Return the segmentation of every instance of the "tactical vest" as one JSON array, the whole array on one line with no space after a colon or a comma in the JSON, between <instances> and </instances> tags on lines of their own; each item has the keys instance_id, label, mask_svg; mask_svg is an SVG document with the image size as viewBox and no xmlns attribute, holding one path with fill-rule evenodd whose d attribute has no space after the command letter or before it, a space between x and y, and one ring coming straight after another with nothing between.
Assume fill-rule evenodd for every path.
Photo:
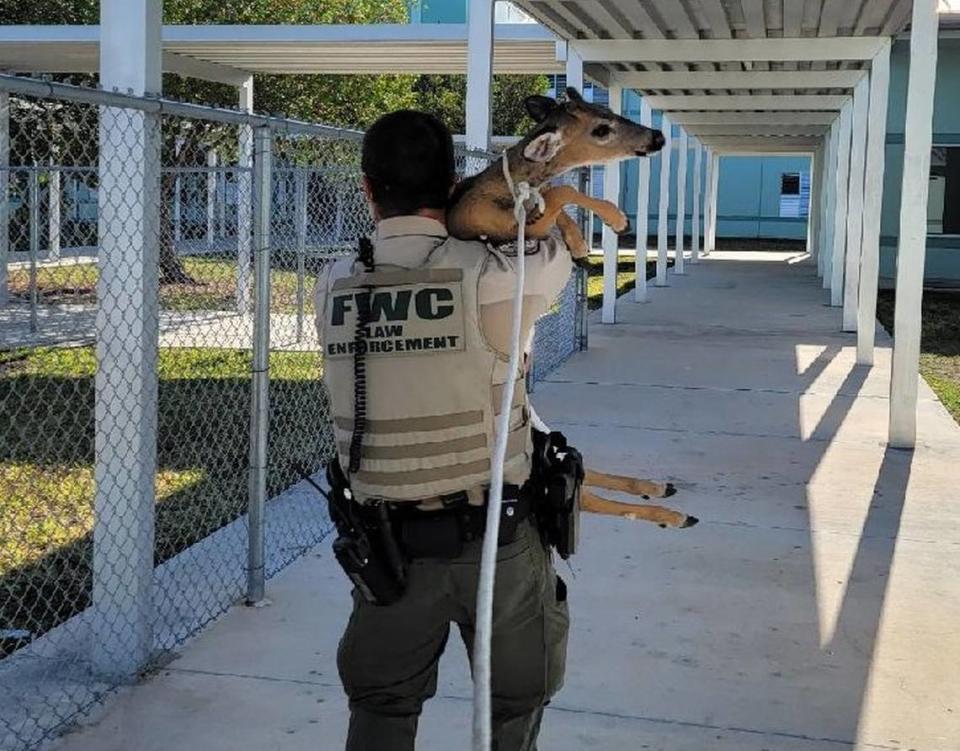
<instances>
[{"instance_id":1,"label":"tactical vest","mask_svg":"<svg viewBox=\"0 0 960 751\"><path fill-rule=\"evenodd\" d=\"M408 269L383 264L370 273L355 262L340 261L328 278L323 319L324 378L330 393L339 457L357 500L417 501L430 505L445 496L465 490L472 503L483 502L483 490L489 485L496 419L509 366L507 356L493 349L484 338L477 295L481 276L492 255L480 245L450 238L437 247L420 268ZM519 484L527 479L532 451L522 371L517 373L503 481ZM349 474L350 446L354 431L356 325L359 309L368 323L361 337L366 384L365 404L359 469Z\"/></svg>"}]
</instances>

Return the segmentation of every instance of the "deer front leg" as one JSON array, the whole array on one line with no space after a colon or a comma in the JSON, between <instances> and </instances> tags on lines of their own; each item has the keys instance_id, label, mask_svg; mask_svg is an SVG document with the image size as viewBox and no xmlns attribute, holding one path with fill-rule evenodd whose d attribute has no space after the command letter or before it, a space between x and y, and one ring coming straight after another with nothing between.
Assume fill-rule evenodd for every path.
<instances>
[{"instance_id":1,"label":"deer front leg","mask_svg":"<svg viewBox=\"0 0 960 751\"><path fill-rule=\"evenodd\" d=\"M662 527L688 528L697 524L699 520L695 517L661 506L624 503L607 499L597 495L584 488L581 492L581 510L606 515L619 516L630 519L647 521L655 523Z\"/></svg>"},{"instance_id":2,"label":"deer front leg","mask_svg":"<svg viewBox=\"0 0 960 751\"><path fill-rule=\"evenodd\" d=\"M564 242L569 250L572 257L575 261L580 261L588 257L590 248L576 223L565 211L561 211L557 216L556 226L559 228Z\"/></svg>"},{"instance_id":3,"label":"deer front leg","mask_svg":"<svg viewBox=\"0 0 960 751\"><path fill-rule=\"evenodd\" d=\"M592 486L641 496L645 498L654 497L668 497L676 494L676 487L671 483L662 483L623 476L604 473L586 469L585 474L584 485Z\"/></svg>"},{"instance_id":4,"label":"deer front leg","mask_svg":"<svg viewBox=\"0 0 960 751\"><path fill-rule=\"evenodd\" d=\"M562 185L543 190L542 194L545 205L544 211L528 222L528 233L532 236L542 236L553 226L557 224L559 215L567 205L577 205L596 214L617 233L624 233L629 227L629 221L625 214L615 205L608 201L593 198L584 194L570 186Z\"/></svg>"}]
</instances>

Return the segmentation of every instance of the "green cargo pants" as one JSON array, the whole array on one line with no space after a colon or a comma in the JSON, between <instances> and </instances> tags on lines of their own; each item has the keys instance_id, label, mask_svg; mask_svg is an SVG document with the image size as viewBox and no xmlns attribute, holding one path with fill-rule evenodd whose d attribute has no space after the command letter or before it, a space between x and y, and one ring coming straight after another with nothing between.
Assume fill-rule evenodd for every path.
<instances>
[{"instance_id":1,"label":"green cargo pants","mask_svg":"<svg viewBox=\"0 0 960 751\"><path fill-rule=\"evenodd\" d=\"M481 542L465 543L464 554L453 560L419 559L410 564L408 590L396 604L380 607L367 604L355 591L353 611L338 650L338 668L352 709L346 751L413 751L419 717L424 701L436 694L438 662L445 648L451 623L456 623L469 656L472 652ZM516 540L499 548L495 591L492 648L492 718L494 751L534 751L544 706L562 685L569 620L565 586L554 571L550 555L533 526L527 521L520 526Z\"/></svg>"}]
</instances>

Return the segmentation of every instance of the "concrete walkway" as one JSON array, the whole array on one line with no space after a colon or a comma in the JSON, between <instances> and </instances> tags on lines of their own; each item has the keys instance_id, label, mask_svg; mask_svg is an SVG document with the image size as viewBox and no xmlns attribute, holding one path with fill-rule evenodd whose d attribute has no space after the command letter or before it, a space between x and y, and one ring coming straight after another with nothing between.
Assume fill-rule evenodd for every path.
<instances>
[{"instance_id":1,"label":"concrete walkway","mask_svg":"<svg viewBox=\"0 0 960 751\"><path fill-rule=\"evenodd\" d=\"M547 713L540 751L661 749L667 751L812 751L819 748L960 750L960 506L957 489L960 430L925 386L920 397L920 447L913 453L885 451L889 354L886 336L873 371L853 367L852 336L838 334L839 310L829 308L809 266L787 263L787 255L717 253L662 289L653 289L647 306L621 300L618 326L591 326L590 351L576 356L536 391L537 411L581 446L591 467L675 481L681 490L670 502L703 519L693 530L663 530L637 522L595 517L585 518L583 552L566 572L574 621L566 686ZM233 610L157 676L113 699L104 713L58 745L64 751L151 751L163 749L326 751L342 747L346 715L335 669L335 646L348 611L347 587L324 545L270 583L271 607ZM420 751L468 749L470 688L462 648L451 638L439 692L424 714Z\"/></svg>"}]
</instances>

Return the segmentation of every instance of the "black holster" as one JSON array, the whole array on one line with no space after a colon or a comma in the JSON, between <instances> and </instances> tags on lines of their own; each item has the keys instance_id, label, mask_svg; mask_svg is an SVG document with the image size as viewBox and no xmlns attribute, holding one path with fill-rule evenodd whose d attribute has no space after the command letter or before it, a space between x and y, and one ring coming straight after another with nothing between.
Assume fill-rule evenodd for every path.
<instances>
[{"instance_id":1,"label":"black holster","mask_svg":"<svg viewBox=\"0 0 960 751\"><path fill-rule=\"evenodd\" d=\"M548 434L534 430L532 434L534 449L533 463L530 481L530 492L536 500L536 511L539 527L546 543L554 547L561 558L567 559L577 551L579 536L580 492L584 477L583 461L580 452L568 444L564 434L555 431Z\"/></svg>"},{"instance_id":2,"label":"black holster","mask_svg":"<svg viewBox=\"0 0 960 751\"><path fill-rule=\"evenodd\" d=\"M329 498L329 512L339 534L333 544L334 556L366 601L376 605L389 605L398 600L404 593L406 586L406 564L398 546L385 503L360 505L353 499L349 484L338 462L334 460L327 465L327 477L331 490Z\"/></svg>"}]
</instances>

